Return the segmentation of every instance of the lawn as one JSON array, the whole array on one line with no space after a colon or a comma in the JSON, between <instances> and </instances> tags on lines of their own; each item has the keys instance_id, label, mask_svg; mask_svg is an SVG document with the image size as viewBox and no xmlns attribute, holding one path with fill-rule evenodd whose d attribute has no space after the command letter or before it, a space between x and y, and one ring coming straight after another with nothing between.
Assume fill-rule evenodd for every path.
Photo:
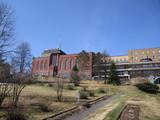
<instances>
[{"instance_id":1,"label":"lawn","mask_svg":"<svg viewBox=\"0 0 160 120\"><path fill-rule=\"evenodd\" d=\"M90 81L81 81L81 82L80 86L75 88L75 90L68 90L67 87L68 83L65 83L65 86L63 92L63 98L62 102L58 102L56 97L56 93L55 89L48 84L41 84L27 85L23 91L20 98L19 105L22 111L24 110L31 118L31 119L38 120L46 117L60 112L71 108L75 106L77 106L76 99L77 92L85 87L86 87L91 90L95 90L95 97L90 97L86 100L82 99L80 100L80 104L81 104L87 101L95 99L105 94L106 93L99 93L98 90L100 88L107 88L108 90L108 95L119 94L119 96L117 97L108 104L106 105L102 108L97 110L96 113L91 114L86 120L116 120L116 119L123 108L127 103L132 103L140 105L140 120L159 120L160 118L160 93L156 94L150 94L143 92L139 90L134 86L130 85L126 86L118 86L106 85L102 82ZM9 101L11 100L9 96L5 101L0 111L0 115L1 115L5 114L7 106L9 107ZM44 104L51 108L51 111L45 112L41 109L41 105L43 105Z\"/></svg>"},{"instance_id":2,"label":"lawn","mask_svg":"<svg viewBox=\"0 0 160 120\"><path fill-rule=\"evenodd\" d=\"M102 83L98 83L94 81L82 81L82 82L78 88L77 86L75 90L68 90L67 88L67 84L69 83L65 83L65 86L63 92L63 98L62 102L58 102L56 96L56 92L53 86L52 87L48 84L39 84L27 85L24 90L23 90L19 101L19 105L22 111L23 111L29 115L31 119L38 120L46 117L60 112L71 108L75 106L77 106L76 100L76 96L79 89L80 90L87 86L87 89L95 90L96 92L95 97L89 97L89 99L85 100L80 99L80 104L81 104L87 101L95 99L103 95L105 94L103 94L98 92L98 89L106 86ZM5 114L6 110L6 108L9 108L9 104L8 104L10 100L11 100L9 96L5 101L3 106L0 111L0 115L1 115ZM46 105L47 105L51 110L52 111L44 112L41 108L41 106Z\"/></svg>"},{"instance_id":3,"label":"lawn","mask_svg":"<svg viewBox=\"0 0 160 120\"><path fill-rule=\"evenodd\" d=\"M85 120L117 120L118 116L125 106L125 105L129 103L138 104L140 107L140 117L139 115L140 120L160 120L160 93L156 94L149 94L141 91L134 86L133 85L121 86L116 86L106 85L106 87L110 88L113 95L114 94L120 95L114 99L107 104L103 106L103 107L96 110L96 112L90 114Z\"/></svg>"},{"instance_id":4,"label":"lawn","mask_svg":"<svg viewBox=\"0 0 160 120\"><path fill-rule=\"evenodd\" d=\"M111 110L111 111L107 113L105 118L102 120L116 120L116 119L121 111L127 103L132 103L137 104L139 105L141 110L140 111L140 120L160 120L160 93L156 94L150 94L143 92L139 90L134 86L121 86L118 88L116 88L118 93L119 92L122 93L121 97L117 98L112 104L118 104L118 106L117 106Z\"/></svg>"}]
</instances>

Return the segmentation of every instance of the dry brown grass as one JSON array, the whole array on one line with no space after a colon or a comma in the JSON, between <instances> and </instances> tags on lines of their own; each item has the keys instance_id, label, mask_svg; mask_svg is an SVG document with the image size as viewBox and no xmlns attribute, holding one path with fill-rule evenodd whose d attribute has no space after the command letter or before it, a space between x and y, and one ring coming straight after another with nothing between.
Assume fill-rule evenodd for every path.
<instances>
[{"instance_id":1,"label":"dry brown grass","mask_svg":"<svg viewBox=\"0 0 160 120\"><path fill-rule=\"evenodd\" d=\"M132 85L135 85L141 83L149 82L149 79L144 77L135 77L137 78L133 78L130 80Z\"/></svg>"},{"instance_id":2,"label":"dry brown grass","mask_svg":"<svg viewBox=\"0 0 160 120\"><path fill-rule=\"evenodd\" d=\"M19 101L20 105L22 108L23 109L33 117L32 119L37 120L41 119L48 116L48 115L55 114L57 113L73 107L77 105L76 103L76 99L75 98L79 89L82 89L82 86L88 86L89 89L97 89L101 87L105 87L107 86L102 83L98 83L95 81L82 81L82 82L79 87L74 90L72 90L64 89L63 94L63 98L62 102L57 102L55 89L53 87L49 87L48 84L41 84L29 85L23 90ZM50 106L52 110L53 111L45 112L39 109L39 104L43 102L50 103ZM99 96L103 95L104 94L95 93L99 95L97 95L94 97L89 97L89 100L94 99L95 99ZM4 111L6 110L0 110L0 113L4 114ZM9 97L6 101L6 105L9 100L10 102L10 99ZM84 102L86 101L81 101L81 105ZM65 85L67 85L66 83Z\"/></svg>"},{"instance_id":3,"label":"dry brown grass","mask_svg":"<svg viewBox=\"0 0 160 120\"><path fill-rule=\"evenodd\" d=\"M117 102L121 102L122 105L122 103L125 104L131 103L138 104L140 107L140 120L159 120L160 118L160 94L154 94L156 95L146 93L139 90L134 86L130 85L132 86L120 86L117 90L117 92L121 92L123 94L119 99L118 97ZM106 118L103 120L113 120L118 116L114 116L114 112L118 109L121 109L121 107L117 107L117 109L113 109L108 115L106 113Z\"/></svg>"}]
</instances>

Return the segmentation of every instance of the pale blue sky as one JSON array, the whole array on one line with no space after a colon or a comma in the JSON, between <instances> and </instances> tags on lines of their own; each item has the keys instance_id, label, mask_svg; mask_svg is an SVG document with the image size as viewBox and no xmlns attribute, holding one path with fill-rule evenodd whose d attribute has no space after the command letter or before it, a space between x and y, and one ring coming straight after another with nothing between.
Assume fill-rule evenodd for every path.
<instances>
[{"instance_id":1,"label":"pale blue sky","mask_svg":"<svg viewBox=\"0 0 160 120\"><path fill-rule=\"evenodd\" d=\"M105 50L111 55L120 55L127 54L128 49L146 48L155 47L159 47L160 41L160 0L0 0L9 4L13 7L15 11L16 29L17 34L16 37L18 41L25 41L29 42L32 48L32 52L34 56L39 56L44 49L51 48L59 48L59 41L63 42L62 43L62 50L68 53L77 53L84 49L88 51L101 51Z\"/></svg>"}]
</instances>

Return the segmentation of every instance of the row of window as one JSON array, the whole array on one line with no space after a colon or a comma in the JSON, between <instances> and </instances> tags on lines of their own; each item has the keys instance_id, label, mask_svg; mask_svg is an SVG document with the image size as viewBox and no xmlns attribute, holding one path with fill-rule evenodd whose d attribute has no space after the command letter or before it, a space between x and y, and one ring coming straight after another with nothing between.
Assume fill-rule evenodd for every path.
<instances>
[{"instance_id":1,"label":"row of window","mask_svg":"<svg viewBox=\"0 0 160 120\"><path fill-rule=\"evenodd\" d=\"M36 70L47 70L48 68L48 64L47 60L43 61L38 61L33 64L33 68Z\"/></svg>"},{"instance_id":2,"label":"row of window","mask_svg":"<svg viewBox=\"0 0 160 120\"><path fill-rule=\"evenodd\" d=\"M60 70L64 70L71 69L73 68L75 64L74 63L76 63L77 68L78 66L78 60L77 58L75 62L74 61L72 58L69 62L68 59L64 59L66 60L61 60L60 63Z\"/></svg>"},{"instance_id":3,"label":"row of window","mask_svg":"<svg viewBox=\"0 0 160 120\"><path fill-rule=\"evenodd\" d=\"M131 52L131 55L138 55L139 52ZM151 52L154 54L157 52L154 50ZM145 53L145 51L142 51L141 54L144 55ZM146 53L149 54L149 50L147 50ZM159 49L158 54L160 54L160 50Z\"/></svg>"},{"instance_id":4,"label":"row of window","mask_svg":"<svg viewBox=\"0 0 160 120\"><path fill-rule=\"evenodd\" d=\"M127 62L129 61L125 58L119 58L121 59L116 58L118 59L113 59L114 62Z\"/></svg>"},{"instance_id":5,"label":"row of window","mask_svg":"<svg viewBox=\"0 0 160 120\"><path fill-rule=\"evenodd\" d=\"M133 57L132 55L131 59L134 60L138 60L138 57ZM150 58L147 56L142 56L141 59ZM153 55L152 58L153 60L157 58ZM159 58L160 60L160 55Z\"/></svg>"}]
</instances>

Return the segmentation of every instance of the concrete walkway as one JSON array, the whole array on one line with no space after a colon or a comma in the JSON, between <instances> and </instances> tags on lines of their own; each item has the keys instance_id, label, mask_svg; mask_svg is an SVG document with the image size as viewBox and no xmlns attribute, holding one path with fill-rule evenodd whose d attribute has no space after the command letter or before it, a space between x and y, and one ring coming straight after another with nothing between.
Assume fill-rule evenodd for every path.
<instances>
[{"instance_id":1,"label":"concrete walkway","mask_svg":"<svg viewBox=\"0 0 160 120\"><path fill-rule=\"evenodd\" d=\"M109 103L121 95L119 94L115 94L117 95L114 95L107 99L99 102L93 105L89 108L86 108L81 110L77 112L72 114L72 116L69 116L66 118L62 120L82 120L86 118L91 114L95 112L97 112L95 111Z\"/></svg>"}]
</instances>

